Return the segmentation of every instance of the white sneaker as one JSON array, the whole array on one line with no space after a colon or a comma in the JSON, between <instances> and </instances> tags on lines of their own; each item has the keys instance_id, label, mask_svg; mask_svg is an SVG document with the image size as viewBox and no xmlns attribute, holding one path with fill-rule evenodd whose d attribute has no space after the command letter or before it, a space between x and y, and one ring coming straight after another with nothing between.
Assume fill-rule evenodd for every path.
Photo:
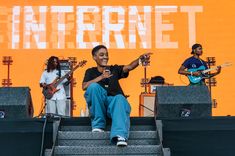
<instances>
[{"instance_id":1,"label":"white sneaker","mask_svg":"<svg viewBox=\"0 0 235 156\"><path fill-rule=\"evenodd\" d=\"M120 136L118 136L117 139L117 144L116 145L120 147L125 146L127 146L127 142L126 139Z\"/></svg>"},{"instance_id":2,"label":"white sneaker","mask_svg":"<svg viewBox=\"0 0 235 156\"><path fill-rule=\"evenodd\" d=\"M104 132L104 130L99 128L96 128L92 129L92 132Z\"/></svg>"}]
</instances>

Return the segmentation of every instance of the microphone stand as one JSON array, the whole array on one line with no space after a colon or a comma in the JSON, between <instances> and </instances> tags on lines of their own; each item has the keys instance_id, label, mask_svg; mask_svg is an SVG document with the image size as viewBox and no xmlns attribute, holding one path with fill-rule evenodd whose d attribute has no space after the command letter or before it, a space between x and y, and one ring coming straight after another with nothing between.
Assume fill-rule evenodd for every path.
<instances>
[{"instance_id":1,"label":"microphone stand","mask_svg":"<svg viewBox=\"0 0 235 156\"><path fill-rule=\"evenodd\" d=\"M144 93L147 93L147 67L148 66L144 65Z\"/></svg>"},{"instance_id":2,"label":"microphone stand","mask_svg":"<svg viewBox=\"0 0 235 156\"><path fill-rule=\"evenodd\" d=\"M147 82L148 84L147 79L147 66L151 65L149 64L151 63L147 60L146 59L145 61L146 57L145 55L144 58L141 58L142 65L144 68L144 83L143 81L144 88L144 92L145 94L148 93L147 88Z\"/></svg>"}]
</instances>

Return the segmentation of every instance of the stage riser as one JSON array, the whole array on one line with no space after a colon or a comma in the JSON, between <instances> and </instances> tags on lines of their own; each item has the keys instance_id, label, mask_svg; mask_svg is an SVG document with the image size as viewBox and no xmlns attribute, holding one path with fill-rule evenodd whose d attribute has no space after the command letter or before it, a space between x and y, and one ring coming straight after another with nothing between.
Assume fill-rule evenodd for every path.
<instances>
[{"instance_id":1,"label":"stage riser","mask_svg":"<svg viewBox=\"0 0 235 156\"><path fill-rule=\"evenodd\" d=\"M186 155L195 156L206 156L210 155L217 156L234 156L235 151L234 147L235 141L235 117L212 117L214 118L200 119L174 119L162 120L163 126L163 147L170 147L172 156L188 156ZM13 120L6 120L2 119L0 122L0 136L1 140L0 145L1 151L1 155L5 156L16 156L20 155L29 156L39 156L40 154L41 138L44 121L43 119ZM66 119L66 121L62 121L63 125L70 125L79 127L79 125L89 125L89 118L80 119L76 118L72 118L70 119ZM52 123L51 121L47 123L46 129L45 144L44 148L51 148L52 144ZM132 126L137 126L139 123L149 123L151 127L152 125L148 119L144 122L139 119L131 119ZM63 144L65 140L60 140L61 145ZM136 154L136 156L142 156L145 154ZM71 144L75 142L66 140ZM107 144L109 140L104 140ZM134 142L130 141L130 145ZM143 145L143 141L139 143ZM154 120L150 120L154 123ZM148 139L149 142L152 139ZM132 154L126 154L130 156ZM48 150L45 152L48 153Z\"/></svg>"},{"instance_id":2,"label":"stage riser","mask_svg":"<svg viewBox=\"0 0 235 156\"><path fill-rule=\"evenodd\" d=\"M9 120L5 119L0 119L0 155L3 156L40 156L41 145L44 120L42 119L18 119L13 120L13 119ZM52 139L53 123L51 122L47 122L45 130L44 147L45 148L51 148L52 146Z\"/></svg>"},{"instance_id":3,"label":"stage riser","mask_svg":"<svg viewBox=\"0 0 235 156\"><path fill-rule=\"evenodd\" d=\"M170 147L172 156L230 156L234 156L235 150L234 146L235 144L235 117L213 117L215 118L199 119L189 119L177 120L171 119L173 120L162 120L163 126L163 146Z\"/></svg>"}]
</instances>

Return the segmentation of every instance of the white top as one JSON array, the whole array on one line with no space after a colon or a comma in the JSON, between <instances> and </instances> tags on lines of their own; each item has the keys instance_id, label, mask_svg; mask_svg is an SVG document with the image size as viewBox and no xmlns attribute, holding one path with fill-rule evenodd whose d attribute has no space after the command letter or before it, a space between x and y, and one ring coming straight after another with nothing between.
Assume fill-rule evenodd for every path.
<instances>
[{"instance_id":1,"label":"white top","mask_svg":"<svg viewBox=\"0 0 235 156\"><path fill-rule=\"evenodd\" d=\"M55 69L55 70L49 72L48 73L46 69L42 74L40 79L40 83L52 84L51 83L59 76L59 71ZM50 100L61 100L66 99L65 89L64 88L63 83L64 83L68 80L67 79L63 80L60 84L57 84L59 85L55 88L59 89L53 96ZM61 77L65 75L65 73L62 69L61 72Z\"/></svg>"}]
</instances>

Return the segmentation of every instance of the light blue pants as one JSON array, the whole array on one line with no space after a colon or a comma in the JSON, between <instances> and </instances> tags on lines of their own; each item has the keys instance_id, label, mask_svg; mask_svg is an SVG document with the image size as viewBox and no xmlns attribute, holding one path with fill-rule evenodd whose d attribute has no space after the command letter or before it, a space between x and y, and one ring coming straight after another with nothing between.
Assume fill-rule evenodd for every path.
<instances>
[{"instance_id":1,"label":"light blue pants","mask_svg":"<svg viewBox=\"0 0 235 156\"><path fill-rule=\"evenodd\" d=\"M90 110L91 120L91 124L92 128L98 128L105 129L106 125L106 117L108 117L112 119L112 123L110 137L110 138L112 142L114 137L120 136L126 139L128 139L129 134L130 122L130 113L131 109L129 104L125 97L121 94L119 94L115 96L109 96L107 95L107 91L103 88L97 83L94 83L90 84L86 91L84 96L85 96L86 101Z\"/></svg>"},{"instance_id":2,"label":"light blue pants","mask_svg":"<svg viewBox=\"0 0 235 156\"><path fill-rule=\"evenodd\" d=\"M67 114L65 113L66 107L66 101L65 99L61 100L50 100L46 99L46 104L47 102L46 107L46 113L58 114L59 115L65 116Z\"/></svg>"}]
</instances>

